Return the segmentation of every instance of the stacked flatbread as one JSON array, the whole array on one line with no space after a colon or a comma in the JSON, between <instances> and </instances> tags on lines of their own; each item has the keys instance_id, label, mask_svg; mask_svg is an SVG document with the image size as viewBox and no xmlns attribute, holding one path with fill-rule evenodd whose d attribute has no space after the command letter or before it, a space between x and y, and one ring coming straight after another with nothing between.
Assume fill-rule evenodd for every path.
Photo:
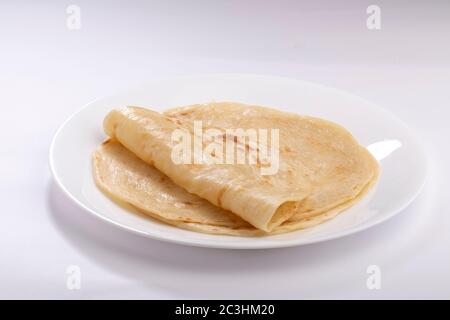
<instances>
[{"instance_id":1,"label":"stacked flatbread","mask_svg":"<svg viewBox=\"0 0 450 320\"><path fill-rule=\"evenodd\" d=\"M164 222L178 227L201 232L242 236L257 236L281 233L311 227L335 217L338 213L358 201L377 180L379 170L378 163L364 147L360 146L350 133L340 126L325 120L283 112L264 107L225 102L189 106L174 109L161 113L138 107L128 107L111 111L104 120L104 130L110 138L95 151L93 159L94 177L98 187L117 201L129 203L150 216ZM276 173L264 174L262 169L268 164L260 159L239 164L216 161L180 163L173 160L173 154L177 145L173 138L174 131L188 132L195 138L195 123L201 123L203 130L224 132L228 129L277 129L279 136L276 152L278 161ZM226 148L228 142L234 142L235 147L246 151L259 148L246 140L227 134L222 134L220 148ZM211 146L217 137L201 140L201 147ZM210 157L218 156L214 147Z\"/></svg>"}]
</instances>

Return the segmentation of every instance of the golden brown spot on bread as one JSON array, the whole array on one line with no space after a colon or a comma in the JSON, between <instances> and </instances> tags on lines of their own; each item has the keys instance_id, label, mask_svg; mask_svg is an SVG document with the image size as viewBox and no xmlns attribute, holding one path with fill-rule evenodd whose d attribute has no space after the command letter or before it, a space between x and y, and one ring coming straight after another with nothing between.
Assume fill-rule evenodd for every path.
<instances>
[{"instance_id":1,"label":"golden brown spot on bread","mask_svg":"<svg viewBox=\"0 0 450 320\"><path fill-rule=\"evenodd\" d=\"M217 205L220 206L222 205L222 200L221 202L224 192L226 191L226 187L223 187L219 192L217 198Z\"/></svg>"}]
</instances>

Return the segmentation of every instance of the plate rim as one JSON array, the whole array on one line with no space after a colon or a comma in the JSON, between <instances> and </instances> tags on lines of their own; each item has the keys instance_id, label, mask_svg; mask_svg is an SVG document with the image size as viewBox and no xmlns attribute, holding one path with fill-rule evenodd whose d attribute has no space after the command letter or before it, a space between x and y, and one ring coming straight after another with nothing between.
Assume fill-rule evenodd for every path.
<instances>
[{"instance_id":1,"label":"plate rim","mask_svg":"<svg viewBox=\"0 0 450 320\"><path fill-rule=\"evenodd\" d=\"M52 138L49 149L49 165L53 180L63 193L80 208L88 212L97 219L111 224L116 228L155 240L187 246L222 249L265 249L284 248L314 244L341 238L349 236L379 225L405 210L418 196L422 191L426 183L428 176L428 158L420 138L406 123L390 111L383 108L370 101L355 94L347 92L337 88L311 81L281 76L276 76L254 73L208 73L204 74L200 74L155 78L141 83L133 87L128 87L115 93L98 97L85 104L66 118L58 128ZM420 152L424 165L424 171L423 178L420 185L407 201L400 206L370 223L362 223L346 230L336 232L329 235L313 237L309 239L293 239L287 242L267 243L225 243L209 240L202 240L182 239L165 237L146 232L123 224L107 217L90 208L84 204L66 188L57 173L54 156L56 142L61 133L68 123L75 117L96 102L108 98L123 94L156 83L166 81L177 80L196 79L210 77L248 77L267 78L285 81L297 82L324 89L331 90L338 94L358 99L376 109L395 119L411 137L415 142ZM208 236L214 237L216 235L212 234Z\"/></svg>"}]
</instances>

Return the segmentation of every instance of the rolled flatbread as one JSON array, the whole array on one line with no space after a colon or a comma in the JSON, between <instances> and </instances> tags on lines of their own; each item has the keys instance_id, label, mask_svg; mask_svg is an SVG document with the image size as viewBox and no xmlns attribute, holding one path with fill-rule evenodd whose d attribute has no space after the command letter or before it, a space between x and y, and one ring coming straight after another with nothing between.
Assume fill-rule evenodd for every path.
<instances>
[{"instance_id":1,"label":"rolled flatbread","mask_svg":"<svg viewBox=\"0 0 450 320\"><path fill-rule=\"evenodd\" d=\"M165 175L157 169L141 160L115 140L108 140L101 144L93 154L93 175L97 186L119 205L132 205L136 210L160 221L180 228L203 233L239 236L265 236L269 234L258 229L231 212L213 205L206 200L188 192L175 184ZM311 227L326 221L337 215L344 208L340 207L314 217L296 221L287 221L273 229L270 234L278 234Z\"/></svg>"},{"instance_id":2,"label":"rolled flatbread","mask_svg":"<svg viewBox=\"0 0 450 320\"><path fill-rule=\"evenodd\" d=\"M104 124L105 132L144 162L152 166L168 177L171 182L189 193L194 194L226 212L230 211L243 221L264 232L277 232L301 228L308 223L313 224L317 221L324 221L326 217L332 217L363 194L364 189L373 183L378 175L378 163L344 128L324 120L277 111L269 108L232 103L213 103L205 105L197 105L169 110L163 114L141 108L131 107L114 110L105 118ZM261 168L265 165L258 161L252 164L194 163L173 163L173 151L177 146L173 139L173 132L177 130L185 130L195 137L195 121L201 121L204 130L213 129L275 129L279 130L278 170L272 175L262 175ZM249 141L238 139L234 135L223 134L224 146L232 139L238 149L247 150L256 148Z\"/></svg>"}]
</instances>

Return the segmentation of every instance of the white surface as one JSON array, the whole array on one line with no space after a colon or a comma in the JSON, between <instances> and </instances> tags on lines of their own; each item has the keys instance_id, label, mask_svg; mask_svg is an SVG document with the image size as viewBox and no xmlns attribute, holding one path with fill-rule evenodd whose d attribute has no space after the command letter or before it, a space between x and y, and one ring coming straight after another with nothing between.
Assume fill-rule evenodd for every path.
<instances>
[{"instance_id":1,"label":"white surface","mask_svg":"<svg viewBox=\"0 0 450 320\"><path fill-rule=\"evenodd\" d=\"M448 149L450 84L449 1L436 1L431 4L407 1L376 1L382 9L382 30L370 31L365 28L366 7L373 2L355 1L304 4L294 1L262 5L252 1L241 4L235 1L220 5L212 1L189 5L185 2L166 4L139 3L128 7L116 1L77 1L82 10L82 28L78 31L67 31L65 23L66 3L1 1L0 6L0 95L2 105L0 187L2 204L0 230L0 298L450 298L450 234L449 169L450 153ZM359 95L391 111L410 126L423 140L430 160L428 180L422 193L410 207L393 219L366 232L331 242L295 248L254 251L231 251L182 247L139 237L105 225L81 211L63 196L51 181L48 166L48 151L51 138L62 121L87 102L154 78L209 72L250 72L287 76L323 83ZM366 289L367 266L377 264L382 270L382 286L380 290ZM81 290L70 291L66 287L66 268L70 265L81 266Z\"/></svg>"},{"instance_id":2,"label":"white surface","mask_svg":"<svg viewBox=\"0 0 450 320\"><path fill-rule=\"evenodd\" d=\"M54 137L50 150L50 166L56 182L67 195L82 208L104 221L134 233L156 239L182 244L204 247L238 249L267 249L309 244L339 238L374 226L394 216L414 200L423 186L426 175L426 154L414 134L400 121L384 110L362 99L337 90L312 83L288 78L235 74L219 74L166 79L149 82L134 89L94 101L65 121ZM97 188L92 175L92 153L106 138L102 126L105 115L110 112L113 106L125 106L129 105L148 106L155 110L162 111L169 108L197 103L206 103L213 101L236 101L249 104L278 107L287 112L296 112L329 120L342 125L354 135L358 142L367 147L376 159L380 161L380 178L367 195L356 204L337 217L318 226L285 234L265 237L235 237L205 234L181 229L135 214L113 202Z\"/></svg>"}]
</instances>

